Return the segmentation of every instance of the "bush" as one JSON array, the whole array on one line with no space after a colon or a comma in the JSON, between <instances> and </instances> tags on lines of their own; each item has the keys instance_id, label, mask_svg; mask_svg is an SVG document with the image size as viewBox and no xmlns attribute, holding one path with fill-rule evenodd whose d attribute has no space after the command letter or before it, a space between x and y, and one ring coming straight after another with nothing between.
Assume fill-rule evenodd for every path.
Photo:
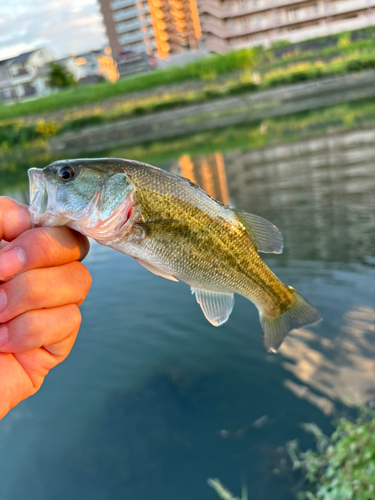
<instances>
[{"instance_id":1,"label":"bush","mask_svg":"<svg viewBox=\"0 0 375 500\"><path fill-rule=\"evenodd\" d=\"M374 68L375 66L375 59L369 59L365 60L355 60L349 61L346 65L346 70L349 72L353 72Z\"/></svg>"},{"instance_id":2,"label":"bush","mask_svg":"<svg viewBox=\"0 0 375 500\"><path fill-rule=\"evenodd\" d=\"M55 135L57 131L57 125L53 122L47 122L41 121L31 125L25 125L20 121L0 125L0 144L7 144L10 148L21 144L25 144L36 139L46 139L53 135Z\"/></svg>"},{"instance_id":3,"label":"bush","mask_svg":"<svg viewBox=\"0 0 375 500\"><path fill-rule=\"evenodd\" d=\"M305 474L307 480L311 486L308 491L302 492L297 496L301 499L314 500L371 500L375 498L375 411L369 407L359 409L358 417L354 419L346 418L340 418L335 424L336 429L330 437L326 436L315 424L305 424L304 429L315 437L317 444L317 451L309 450L300 453L296 440L288 443L287 448L293 464L293 469L301 469Z\"/></svg>"},{"instance_id":4,"label":"bush","mask_svg":"<svg viewBox=\"0 0 375 500\"><path fill-rule=\"evenodd\" d=\"M61 133L67 130L76 130L81 129L88 126L97 125L103 123L105 120L104 116L99 115L95 114L97 115L92 115L86 116L79 118L77 118L67 122L60 130L59 132Z\"/></svg>"}]
</instances>

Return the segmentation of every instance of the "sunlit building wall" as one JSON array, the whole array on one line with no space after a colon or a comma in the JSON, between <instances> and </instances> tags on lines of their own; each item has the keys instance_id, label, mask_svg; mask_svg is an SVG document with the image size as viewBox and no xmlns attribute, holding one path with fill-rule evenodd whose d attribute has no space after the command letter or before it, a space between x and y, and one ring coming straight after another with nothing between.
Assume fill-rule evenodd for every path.
<instances>
[{"instance_id":1,"label":"sunlit building wall","mask_svg":"<svg viewBox=\"0 0 375 500\"><path fill-rule=\"evenodd\" d=\"M202 27L208 50L219 53L243 47L262 44L267 45L279 40L287 40L294 42L349 30L358 29L375 24L375 0L199 0L199 7Z\"/></svg>"},{"instance_id":2,"label":"sunlit building wall","mask_svg":"<svg viewBox=\"0 0 375 500\"><path fill-rule=\"evenodd\" d=\"M201 29L198 9L196 0L148 0L153 25L158 56L162 58L168 56L169 53L177 53L187 49L193 49L197 48L198 41L201 37Z\"/></svg>"},{"instance_id":3,"label":"sunlit building wall","mask_svg":"<svg viewBox=\"0 0 375 500\"><path fill-rule=\"evenodd\" d=\"M155 47L152 24L147 0L99 0L107 32L114 58L117 59L123 52L147 53L152 54Z\"/></svg>"},{"instance_id":4,"label":"sunlit building wall","mask_svg":"<svg viewBox=\"0 0 375 500\"><path fill-rule=\"evenodd\" d=\"M201 36L200 20L196 0L99 0L111 47L115 59L125 52L146 53L150 55L156 55L161 58L165 58L170 54L197 47L197 41Z\"/></svg>"}]
</instances>

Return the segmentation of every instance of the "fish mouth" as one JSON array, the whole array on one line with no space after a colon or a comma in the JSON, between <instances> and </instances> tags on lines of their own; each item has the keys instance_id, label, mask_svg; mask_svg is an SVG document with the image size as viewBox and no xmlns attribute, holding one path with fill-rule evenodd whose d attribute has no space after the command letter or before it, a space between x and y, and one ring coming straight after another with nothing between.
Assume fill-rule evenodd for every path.
<instances>
[{"instance_id":1,"label":"fish mouth","mask_svg":"<svg viewBox=\"0 0 375 500\"><path fill-rule=\"evenodd\" d=\"M56 203L57 187L47 182L46 181L42 169L34 168L28 170L30 195L30 204L28 209L31 216L31 221L33 226L51 226L64 225L69 220L55 212Z\"/></svg>"}]
</instances>

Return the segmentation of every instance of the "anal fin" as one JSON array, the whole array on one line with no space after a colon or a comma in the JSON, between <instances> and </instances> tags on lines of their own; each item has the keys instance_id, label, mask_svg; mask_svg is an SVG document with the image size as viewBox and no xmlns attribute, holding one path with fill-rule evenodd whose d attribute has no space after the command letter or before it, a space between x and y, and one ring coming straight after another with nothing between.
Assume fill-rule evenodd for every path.
<instances>
[{"instance_id":1,"label":"anal fin","mask_svg":"<svg viewBox=\"0 0 375 500\"><path fill-rule=\"evenodd\" d=\"M191 287L192 294L195 294L197 302L200 306L207 320L214 326L219 326L227 321L232 311L234 304L234 294L215 292Z\"/></svg>"},{"instance_id":2,"label":"anal fin","mask_svg":"<svg viewBox=\"0 0 375 500\"><path fill-rule=\"evenodd\" d=\"M162 270L151 264L141 259L137 258L134 257L134 261L135 260L149 271L154 274L156 275L172 281L179 282L176 278Z\"/></svg>"}]
</instances>

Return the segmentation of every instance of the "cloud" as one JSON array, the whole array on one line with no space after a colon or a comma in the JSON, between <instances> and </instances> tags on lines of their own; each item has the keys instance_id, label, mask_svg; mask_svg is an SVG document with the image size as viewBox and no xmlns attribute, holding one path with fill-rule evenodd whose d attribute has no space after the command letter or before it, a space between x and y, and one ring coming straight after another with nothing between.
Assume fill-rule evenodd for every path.
<instances>
[{"instance_id":1,"label":"cloud","mask_svg":"<svg viewBox=\"0 0 375 500\"><path fill-rule=\"evenodd\" d=\"M94 49L102 47L108 43L99 6L97 0L35 0L31 2L27 0L1 0L0 5L0 60L8 58L29 50L43 46L50 49L57 57L63 57L71 53L77 54Z\"/></svg>"}]
</instances>

